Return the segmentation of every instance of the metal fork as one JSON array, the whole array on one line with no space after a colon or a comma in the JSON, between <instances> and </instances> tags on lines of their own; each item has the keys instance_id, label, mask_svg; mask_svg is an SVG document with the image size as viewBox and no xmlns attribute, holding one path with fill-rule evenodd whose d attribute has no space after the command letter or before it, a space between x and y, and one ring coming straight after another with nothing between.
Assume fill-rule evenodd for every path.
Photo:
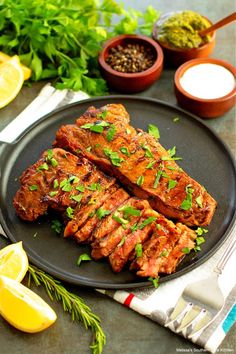
<instances>
[{"instance_id":1,"label":"metal fork","mask_svg":"<svg viewBox=\"0 0 236 354\"><path fill-rule=\"evenodd\" d=\"M164 327L174 327L175 332L179 333L180 331L186 338L191 338L196 335L211 323L223 307L225 302L224 297L218 283L218 279L226 264L236 248L236 239L234 235L219 261L214 269L211 277L189 284L184 290L167 320Z\"/></svg>"}]
</instances>

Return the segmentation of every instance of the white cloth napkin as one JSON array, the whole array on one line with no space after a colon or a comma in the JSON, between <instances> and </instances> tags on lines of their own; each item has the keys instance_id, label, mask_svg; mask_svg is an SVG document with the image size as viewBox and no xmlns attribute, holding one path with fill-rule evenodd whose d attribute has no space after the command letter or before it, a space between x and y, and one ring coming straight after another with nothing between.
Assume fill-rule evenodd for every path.
<instances>
[{"instance_id":1,"label":"white cloth napkin","mask_svg":"<svg viewBox=\"0 0 236 354\"><path fill-rule=\"evenodd\" d=\"M236 237L236 223L233 228L230 236L217 252L206 262L192 271L178 278L162 284L157 289L153 288L145 288L133 290L96 290L111 297L115 300L141 314L146 316L162 325L165 323L167 316L174 307L186 285L199 280L209 277L231 239ZM219 279L219 284L226 300L223 308L209 326L192 339L193 342L213 353L215 353L231 327L236 321L236 251L231 257ZM13 121L4 129L0 133L0 142L13 143L23 133L27 126L31 125L44 115L55 109L70 103L79 101L90 97L82 91L74 92L66 90L60 91L55 90L50 84L47 84L31 104ZM170 329L175 332L173 325ZM210 238L210 235L205 236Z\"/></svg>"}]
</instances>

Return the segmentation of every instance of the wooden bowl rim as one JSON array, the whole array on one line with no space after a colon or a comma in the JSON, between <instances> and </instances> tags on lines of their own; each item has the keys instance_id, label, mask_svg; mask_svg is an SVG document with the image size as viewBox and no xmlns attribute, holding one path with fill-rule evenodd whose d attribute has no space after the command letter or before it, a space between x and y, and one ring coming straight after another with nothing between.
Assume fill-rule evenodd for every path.
<instances>
[{"instance_id":1,"label":"wooden bowl rim","mask_svg":"<svg viewBox=\"0 0 236 354\"><path fill-rule=\"evenodd\" d=\"M180 83L180 79L186 71L187 70L191 67L201 64L206 63L210 63L225 67L227 69L234 75L236 81L236 68L232 65L226 61L220 59L214 58L196 58L198 59L193 59L186 62L179 67L176 71L174 77L174 82L177 89L181 93L188 98L200 103L201 102L216 103L216 102L220 103L225 101L235 96L236 94L236 83L233 89L228 94L218 98L210 99L205 99L194 96L184 90Z\"/></svg>"},{"instance_id":2,"label":"wooden bowl rim","mask_svg":"<svg viewBox=\"0 0 236 354\"><path fill-rule=\"evenodd\" d=\"M135 35L129 34L131 35L123 34L125 35L120 35L112 38L105 42L101 51L98 58L99 63L104 70L115 76L122 78L131 78L135 79L142 78L148 76L153 73L157 70L162 67L164 59L163 51L161 47L157 42L150 38L146 36L142 35ZM137 39L137 42L140 41L146 42L150 47L155 50L157 57L153 65L148 69L141 72L135 73L123 73L115 70L111 68L111 66L106 63L104 58L106 53L110 48L115 47L117 42L130 38L131 39Z\"/></svg>"}]
</instances>

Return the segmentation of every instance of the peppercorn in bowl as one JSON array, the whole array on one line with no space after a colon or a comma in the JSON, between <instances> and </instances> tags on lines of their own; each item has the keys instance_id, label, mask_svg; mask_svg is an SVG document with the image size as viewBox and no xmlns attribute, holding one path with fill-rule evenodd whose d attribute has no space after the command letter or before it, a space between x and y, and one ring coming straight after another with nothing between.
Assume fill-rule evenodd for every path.
<instances>
[{"instance_id":1,"label":"peppercorn in bowl","mask_svg":"<svg viewBox=\"0 0 236 354\"><path fill-rule=\"evenodd\" d=\"M121 35L108 40L105 44L98 58L100 70L102 75L110 87L120 92L129 93L135 93L143 91L152 85L161 75L163 68L163 53L161 48L155 41L148 37L140 35Z\"/></svg>"}]
</instances>

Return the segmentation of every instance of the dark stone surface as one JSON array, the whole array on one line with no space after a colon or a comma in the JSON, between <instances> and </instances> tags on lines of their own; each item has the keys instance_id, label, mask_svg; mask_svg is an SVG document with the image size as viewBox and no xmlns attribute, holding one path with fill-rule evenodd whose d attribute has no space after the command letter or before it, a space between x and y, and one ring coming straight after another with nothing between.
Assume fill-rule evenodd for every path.
<instances>
[{"instance_id":1,"label":"dark stone surface","mask_svg":"<svg viewBox=\"0 0 236 354\"><path fill-rule=\"evenodd\" d=\"M196 346L150 320L124 307L112 300L92 290L66 285L67 288L81 296L92 309L101 319L102 326L107 336L107 344L104 350L104 354L157 354L173 354L179 352L201 352ZM55 325L41 333L32 335L19 332L13 328L0 317L0 354L7 354L59 354L85 354L91 352L89 348L92 337L90 330L86 331L82 325L73 324L69 315L63 312L60 304L55 302L51 303L42 288L33 289L47 301L48 301L58 314L58 319ZM235 2L231 0L214 0L189 2L188 0L175 0L143 1L127 0L125 7L130 6L142 11L150 4L162 12L181 9L191 9L197 11L211 19L213 22L235 11ZM38 83L29 88L23 88L17 98L9 105L0 111L0 129L7 125L10 121L26 107L37 94L44 83ZM217 31L217 43L212 57L223 59L235 65L235 25L230 25ZM204 121L207 125L214 129L235 154L236 134L236 128L235 109L233 109L224 116L213 120ZM153 97L176 105L173 87L174 70L165 69L159 80L148 90L139 96ZM220 353L236 352L235 325L228 334L219 349Z\"/></svg>"}]
</instances>

